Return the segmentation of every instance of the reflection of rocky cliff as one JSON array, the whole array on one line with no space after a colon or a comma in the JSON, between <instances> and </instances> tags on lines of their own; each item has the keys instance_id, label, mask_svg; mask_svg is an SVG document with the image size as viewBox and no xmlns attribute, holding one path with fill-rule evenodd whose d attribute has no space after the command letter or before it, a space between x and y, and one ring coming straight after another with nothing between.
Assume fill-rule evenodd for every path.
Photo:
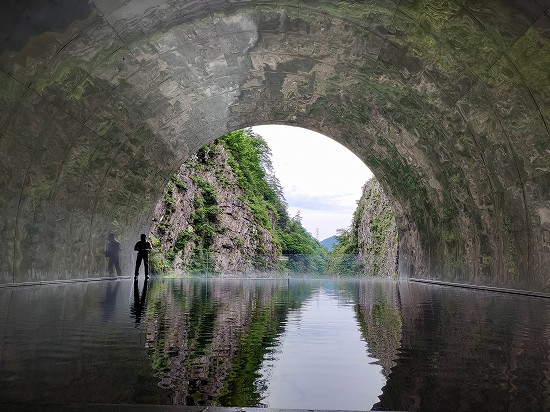
<instances>
[{"instance_id":1,"label":"reflection of rocky cliff","mask_svg":"<svg viewBox=\"0 0 550 412\"><path fill-rule=\"evenodd\" d=\"M196 280L183 280L179 282L156 282L150 293L147 327L147 344L154 369L160 380L160 385L172 391L174 404L193 405L215 405L221 402L225 405L256 405L260 398L254 387L255 372L261 364L264 354L278 335L289 308L294 305L287 295L286 281L263 281L261 288L251 280L233 280L212 282Z\"/></svg>"},{"instance_id":2,"label":"reflection of rocky cliff","mask_svg":"<svg viewBox=\"0 0 550 412\"><path fill-rule=\"evenodd\" d=\"M379 360L379 364L382 366L384 375L387 377L395 363L400 345L401 341L401 330L402 324L399 303L399 299L397 287L397 283L392 281L373 281L360 283L359 302L356 307L356 314L361 327L362 334L366 341L368 346L368 350L371 355Z\"/></svg>"},{"instance_id":3,"label":"reflection of rocky cliff","mask_svg":"<svg viewBox=\"0 0 550 412\"><path fill-rule=\"evenodd\" d=\"M550 311L550 304L546 300L416 284L404 283L399 286L403 317L403 329L400 355L391 371L379 402L374 409L385 410L482 410L486 411L519 410L550 410L550 330L547 321Z\"/></svg>"}]
</instances>

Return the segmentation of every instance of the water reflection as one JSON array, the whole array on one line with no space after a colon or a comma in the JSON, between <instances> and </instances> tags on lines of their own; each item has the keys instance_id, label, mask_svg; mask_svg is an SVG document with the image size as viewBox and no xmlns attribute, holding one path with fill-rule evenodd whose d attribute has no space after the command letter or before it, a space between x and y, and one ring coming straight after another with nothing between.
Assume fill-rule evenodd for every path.
<instances>
[{"instance_id":1,"label":"water reflection","mask_svg":"<svg viewBox=\"0 0 550 412\"><path fill-rule=\"evenodd\" d=\"M298 309L290 312L285 323L284 331L277 341L275 346L269 349L269 355L265 356L258 381L261 383L262 405L273 408L292 409L369 410L377 400L385 381L377 362L366 353L365 343L362 339L354 309L356 300L350 298L345 286L352 286L356 289L357 284L347 284L337 285L328 282L321 285L312 294Z\"/></svg>"},{"instance_id":2,"label":"water reflection","mask_svg":"<svg viewBox=\"0 0 550 412\"><path fill-rule=\"evenodd\" d=\"M150 361L144 348L143 329L134 329L128 315L132 283L125 281L111 281L74 284L48 285L0 289L0 303L2 310L0 366L0 403L22 403L30 405L26 410L41 410L40 404L47 403L63 404L74 403L171 403L169 393L160 389L151 370ZM1 410L11 410L8 405Z\"/></svg>"},{"instance_id":3,"label":"water reflection","mask_svg":"<svg viewBox=\"0 0 550 412\"><path fill-rule=\"evenodd\" d=\"M381 366L384 376L388 377L397 357L402 337L402 327L400 307L399 291L395 282L375 279L365 282L359 282L359 294L356 309L357 318L360 324L362 334L367 344L368 350L372 357L376 358Z\"/></svg>"},{"instance_id":4,"label":"water reflection","mask_svg":"<svg viewBox=\"0 0 550 412\"><path fill-rule=\"evenodd\" d=\"M255 387L256 372L261 364L266 349L281 332L288 310L299 305L309 294L314 285L308 283L293 289L293 293L289 293L287 280L217 280L213 281L191 280L157 282L151 287L147 328L147 344L152 362L161 386L172 390L174 404L199 405L211 404L257 406L261 397Z\"/></svg>"},{"instance_id":5,"label":"water reflection","mask_svg":"<svg viewBox=\"0 0 550 412\"><path fill-rule=\"evenodd\" d=\"M550 301L544 299L408 283L402 283L399 288L402 318L402 343L379 402L374 409L383 410L477 410L492 411L515 410L550 410L550 363L550 326L548 322L550 311Z\"/></svg>"},{"instance_id":6,"label":"water reflection","mask_svg":"<svg viewBox=\"0 0 550 412\"><path fill-rule=\"evenodd\" d=\"M218 280L188 280L156 282L151 289L147 322L147 344L153 365L162 387L172 391L174 403L186 405L264 406L275 408L326 408L357 410L369 409L377 400L385 380L378 365L387 364L369 355L367 341L376 341L376 334L381 334L386 341L370 353L380 352L391 359L399 343L399 315L394 282L377 282L367 285L360 281L312 280Z\"/></svg>"},{"instance_id":7,"label":"water reflection","mask_svg":"<svg viewBox=\"0 0 550 412\"><path fill-rule=\"evenodd\" d=\"M130 309L130 313L133 318L135 318L136 327L141 323L141 319L146 311L146 303L147 293L148 279L146 278L144 279L141 295L139 289L139 283L137 278L134 278L133 287L133 303Z\"/></svg>"},{"instance_id":8,"label":"water reflection","mask_svg":"<svg viewBox=\"0 0 550 412\"><path fill-rule=\"evenodd\" d=\"M100 302L100 306L102 313L102 320L105 322L110 320L113 316L116 310L117 298L120 288L120 282L108 282L106 285L104 299Z\"/></svg>"},{"instance_id":9,"label":"water reflection","mask_svg":"<svg viewBox=\"0 0 550 412\"><path fill-rule=\"evenodd\" d=\"M402 282L364 281L155 279L142 285L126 280L0 289L0 404L21 403L39 411L42 403L123 403L361 409L398 410L550 410L550 327L547 320L550 312L549 300ZM321 361L333 362L332 372L324 368ZM355 398L356 404L345 403Z\"/></svg>"}]
</instances>

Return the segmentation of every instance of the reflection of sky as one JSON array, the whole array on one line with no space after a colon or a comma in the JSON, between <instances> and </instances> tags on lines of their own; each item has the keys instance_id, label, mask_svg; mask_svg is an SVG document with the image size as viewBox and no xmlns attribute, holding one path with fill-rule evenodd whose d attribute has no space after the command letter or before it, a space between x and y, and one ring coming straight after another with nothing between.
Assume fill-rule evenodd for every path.
<instances>
[{"instance_id":1,"label":"reflection of sky","mask_svg":"<svg viewBox=\"0 0 550 412\"><path fill-rule=\"evenodd\" d=\"M300 310L289 314L285 330L281 336L279 345L270 353L266 354L260 374L267 388L263 395L263 403L269 408L306 409L361 410L370 410L380 394L385 381L380 365L372 364L377 360L368 356L366 344L362 339L354 312L352 303L346 304L331 292L321 289L305 302Z\"/></svg>"}]
</instances>

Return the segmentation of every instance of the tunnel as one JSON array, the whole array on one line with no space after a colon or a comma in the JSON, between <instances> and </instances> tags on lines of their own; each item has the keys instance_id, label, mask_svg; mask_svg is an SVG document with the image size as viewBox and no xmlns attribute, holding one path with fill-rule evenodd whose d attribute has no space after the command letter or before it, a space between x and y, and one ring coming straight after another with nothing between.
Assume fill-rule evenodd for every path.
<instances>
[{"instance_id":1,"label":"tunnel","mask_svg":"<svg viewBox=\"0 0 550 412\"><path fill-rule=\"evenodd\" d=\"M114 231L127 251L149 226L153 208L171 174L188 157L205 144L230 131L261 124L286 124L314 130L330 137L347 147L369 166L392 201L399 233L399 276L543 291L550 287L550 0L179 0L11 0L3 4L0 23L0 242L3 246L0 275L0 284L97 277L105 273L104 245L107 234Z\"/></svg>"}]
</instances>

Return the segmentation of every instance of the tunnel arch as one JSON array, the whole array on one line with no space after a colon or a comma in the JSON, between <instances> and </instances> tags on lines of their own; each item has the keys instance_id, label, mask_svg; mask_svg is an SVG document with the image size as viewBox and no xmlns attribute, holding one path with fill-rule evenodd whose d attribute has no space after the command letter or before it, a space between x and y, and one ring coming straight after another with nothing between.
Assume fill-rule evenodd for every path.
<instances>
[{"instance_id":1,"label":"tunnel arch","mask_svg":"<svg viewBox=\"0 0 550 412\"><path fill-rule=\"evenodd\" d=\"M146 1L62 0L55 2L10 2L2 16L0 32L0 167L2 171L0 205L0 238L7 247L0 265L2 283L93 276L101 270L105 233L115 229L126 247L148 224L148 217L165 180L187 156L224 133L255 124L288 124L315 130L346 146L368 165L392 199L400 234L400 274L540 290L547 286L550 257L550 77L550 4L546 0L433 2L380 0L300 1Z\"/></svg>"}]
</instances>

